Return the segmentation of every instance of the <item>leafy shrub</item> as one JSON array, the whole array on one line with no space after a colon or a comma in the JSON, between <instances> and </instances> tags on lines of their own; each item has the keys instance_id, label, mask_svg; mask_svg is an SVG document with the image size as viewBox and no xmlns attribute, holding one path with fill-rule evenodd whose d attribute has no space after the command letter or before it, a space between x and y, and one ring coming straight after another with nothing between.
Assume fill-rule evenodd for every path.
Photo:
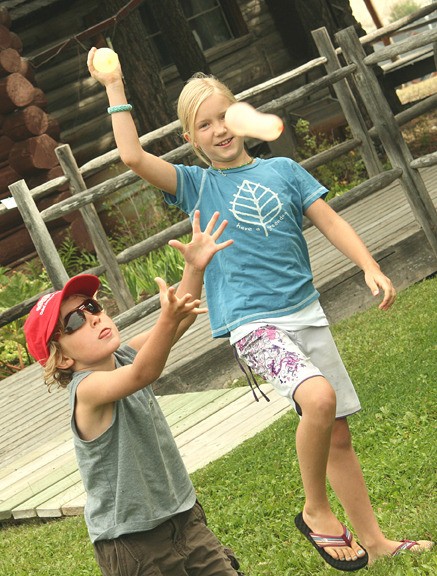
<instances>
[{"instance_id":1,"label":"leafy shrub","mask_svg":"<svg viewBox=\"0 0 437 576\"><path fill-rule=\"evenodd\" d=\"M4 311L46 289L51 285L45 272L30 263L20 271L12 271L0 266L0 312ZM33 362L27 352L23 330L24 319L20 318L0 328L0 377L5 377Z\"/></svg>"},{"instance_id":2,"label":"leafy shrub","mask_svg":"<svg viewBox=\"0 0 437 576\"><path fill-rule=\"evenodd\" d=\"M355 149L330 162L311 171L315 178L319 180L329 191L327 200L341 194L357 185L367 179L367 174L364 163L359 154ZM336 144L341 143L335 137L325 133L319 132L311 132L309 122L303 119L299 119L296 124L295 131L298 141L298 155L297 160L301 161L323 151L327 150Z\"/></svg>"}]
</instances>

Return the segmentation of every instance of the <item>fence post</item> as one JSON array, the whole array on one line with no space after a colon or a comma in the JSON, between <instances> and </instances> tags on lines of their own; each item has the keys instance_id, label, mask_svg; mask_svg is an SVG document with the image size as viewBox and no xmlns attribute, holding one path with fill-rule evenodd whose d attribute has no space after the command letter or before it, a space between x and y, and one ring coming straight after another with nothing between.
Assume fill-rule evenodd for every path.
<instances>
[{"instance_id":1,"label":"fence post","mask_svg":"<svg viewBox=\"0 0 437 576\"><path fill-rule=\"evenodd\" d=\"M423 229L426 237L437 256L437 212L423 180L419 173L411 167L412 155L404 139L393 114L384 96L373 70L364 61L365 53L352 26L339 32L335 36L347 61L353 63L358 67L354 78L360 90L369 115L388 156L393 168L398 167L403 171L400 180L415 217Z\"/></svg>"},{"instance_id":2,"label":"fence post","mask_svg":"<svg viewBox=\"0 0 437 576\"><path fill-rule=\"evenodd\" d=\"M96 251L99 262L104 265L109 284L118 306L120 312L124 312L135 305L134 300L127 286L121 271L95 207L92 203L87 206L79 210L81 214ZM72 194L76 194L88 189L83 179L69 145L65 144L58 147L55 151L61 165L65 174L69 180Z\"/></svg>"},{"instance_id":3,"label":"fence post","mask_svg":"<svg viewBox=\"0 0 437 576\"><path fill-rule=\"evenodd\" d=\"M9 188L14 198L25 225L31 237L43 265L47 271L49 277L55 290L61 290L69 277L63 265L55 245L43 220L27 185L23 179L10 185Z\"/></svg>"},{"instance_id":4,"label":"fence post","mask_svg":"<svg viewBox=\"0 0 437 576\"><path fill-rule=\"evenodd\" d=\"M368 129L352 92L346 79L342 79L333 85L336 94L344 114L352 132L353 136L361 141L360 149L369 177L374 177L383 171L383 168L371 139L368 133ZM311 32L321 57L324 56L327 60L325 66L328 74L342 67L333 46L326 28L320 28Z\"/></svg>"}]
</instances>

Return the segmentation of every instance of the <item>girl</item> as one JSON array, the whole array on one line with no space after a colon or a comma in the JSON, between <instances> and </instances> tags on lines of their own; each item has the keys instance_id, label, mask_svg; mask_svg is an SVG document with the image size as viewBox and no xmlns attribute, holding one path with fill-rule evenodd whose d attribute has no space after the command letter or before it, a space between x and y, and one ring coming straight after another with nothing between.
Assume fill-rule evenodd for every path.
<instances>
[{"instance_id":1,"label":"girl","mask_svg":"<svg viewBox=\"0 0 437 576\"><path fill-rule=\"evenodd\" d=\"M206 220L216 209L225 214L230 224L225 234L231 234L235 244L224 253L218 254L206 271L205 285L213 337L228 337L236 352L252 369L274 385L279 393L289 398L300 417L296 435L296 445L305 496L304 510L295 517L296 526L328 563L340 570L356 570L383 555L394 555L406 548L418 551L432 545L424 541L392 541L383 536L373 512L360 466L352 445L347 417L360 410L359 400L335 346L313 282L307 247L302 231L303 215L307 216L331 243L363 270L365 282L374 296L384 293L379 309L388 310L395 300L395 289L353 229L323 201L327 190L295 162L287 158L260 159L251 157L245 148L243 138L233 135L225 124L225 112L236 97L217 79L200 74L188 81L179 97L178 110L184 137L207 167L173 165L142 150L126 98L120 68L109 74L98 73L93 66L94 47L89 53L88 65L91 75L106 87L115 138L123 162L141 177L162 190L168 203L179 207L191 216L197 208ZM346 527L341 524L331 510L326 491L327 476L363 545L359 545Z\"/></svg>"}]
</instances>

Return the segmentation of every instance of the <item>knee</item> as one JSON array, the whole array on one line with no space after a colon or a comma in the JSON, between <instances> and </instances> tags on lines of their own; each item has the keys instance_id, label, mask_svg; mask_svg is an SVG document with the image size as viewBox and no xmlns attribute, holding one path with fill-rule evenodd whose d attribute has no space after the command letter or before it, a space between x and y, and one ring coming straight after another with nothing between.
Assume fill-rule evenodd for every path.
<instances>
[{"instance_id":1,"label":"knee","mask_svg":"<svg viewBox=\"0 0 437 576\"><path fill-rule=\"evenodd\" d=\"M311 416L321 422L325 422L331 424L335 417L336 407L336 396L334 391L330 384L323 378L313 378L303 383L296 392L295 399L302 409L302 417Z\"/></svg>"}]
</instances>

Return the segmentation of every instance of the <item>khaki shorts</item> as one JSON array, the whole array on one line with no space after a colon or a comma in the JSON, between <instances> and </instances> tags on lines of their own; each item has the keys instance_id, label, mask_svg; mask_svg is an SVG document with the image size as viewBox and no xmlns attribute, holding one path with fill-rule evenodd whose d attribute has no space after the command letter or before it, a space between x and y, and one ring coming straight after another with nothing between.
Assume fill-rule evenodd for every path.
<instances>
[{"instance_id":1,"label":"khaki shorts","mask_svg":"<svg viewBox=\"0 0 437 576\"><path fill-rule=\"evenodd\" d=\"M310 378L322 375L332 386L336 394L336 418L348 416L360 410L361 406L356 392L339 354L330 330L328 326L310 327L295 331L285 331L274 326L269 325L258 328L234 344L238 356L257 374L273 385L279 394L288 398L299 415L301 415L300 407L294 402L294 395L299 385Z\"/></svg>"},{"instance_id":2,"label":"khaki shorts","mask_svg":"<svg viewBox=\"0 0 437 576\"><path fill-rule=\"evenodd\" d=\"M225 548L206 525L206 517L200 504L196 503L193 508L178 515L149 531L128 534L112 540L101 540L94 543L95 556L104 576L235 576L241 573L231 566L238 564L230 550Z\"/></svg>"}]
</instances>

